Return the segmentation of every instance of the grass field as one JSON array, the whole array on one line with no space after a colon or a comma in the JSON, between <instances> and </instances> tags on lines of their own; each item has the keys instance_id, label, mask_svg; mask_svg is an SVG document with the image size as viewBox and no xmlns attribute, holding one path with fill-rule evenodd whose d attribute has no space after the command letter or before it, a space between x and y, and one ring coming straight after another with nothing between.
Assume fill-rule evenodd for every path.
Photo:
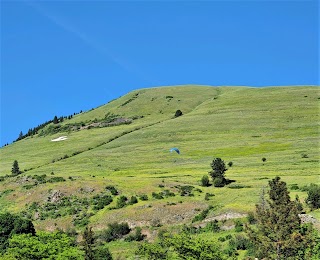
<instances>
[{"instance_id":1,"label":"grass field","mask_svg":"<svg viewBox=\"0 0 320 260\"><path fill-rule=\"evenodd\" d=\"M18 212L33 201L44 203L50 190L59 190L65 195L85 196L80 192L81 188L91 188L87 196L103 191L106 185L114 185L124 196L147 194L150 199L121 209L111 210L106 207L90 218L91 225L97 230L104 228L107 223L115 221L128 221L131 225L147 227L157 219L165 226L189 223L198 210L204 209L209 205L213 205L215 209L209 213L212 217L226 212L245 213L253 211L263 188L268 186L268 181L278 175L290 186L297 183L299 187L313 183L320 184L319 131L319 112L320 92L318 87L273 87L259 88L237 87L181 86L137 90L96 109L82 113L69 120L65 120L61 125L70 125L78 123L88 124L96 120L102 120L107 113L126 118L138 117L131 124L77 131L61 132L51 135L29 137L0 149L0 177L11 173L12 162L17 159L21 170L28 170L18 178L9 178L2 182L0 188L0 211L8 211ZM232 160L233 164L226 173L226 177L235 181L234 185L243 186L243 188L220 188L199 186L201 177L211 171L210 164L215 157L220 157L227 163ZM67 181L60 183L52 183L40 184L28 190L21 187L24 183L23 176L48 175L64 177ZM196 188L200 188L203 192L194 192L194 197L183 197L178 194L177 185L192 185ZM58 219L35 222L37 229L49 229L55 223L71 223L71 218L66 218L64 222ZM152 192L159 192L165 189L171 190L176 196L158 200L152 198ZM306 192L299 190L291 190L291 196L299 195L302 202L306 196ZM65 135L69 138L65 141L53 142L50 140ZM178 147L182 151L180 155L168 151L173 147ZM204 200L205 193L216 194L208 201ZM173 118L177 108L183 112L182 116ZM320 221L319 210L310 213Z\"/></svg>"}]
</instances>

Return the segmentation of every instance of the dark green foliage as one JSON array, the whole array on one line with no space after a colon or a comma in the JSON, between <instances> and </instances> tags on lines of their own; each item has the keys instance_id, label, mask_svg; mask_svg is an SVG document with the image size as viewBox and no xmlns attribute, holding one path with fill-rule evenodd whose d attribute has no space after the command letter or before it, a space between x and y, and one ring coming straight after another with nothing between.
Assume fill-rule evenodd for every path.
<instances>
[{"instance_id":1,"label":"dark green foliage","mask_svg":"<svg viewBox=\"0 0 320 260\"><path fill-rule=\"evenodd\" d=\"M186 185L187 186L182 186L179 185L175 187L178 188L181 196L194 196L192 192L194 188L194 186Z\"/></svg>"},{"instance_id":2,"label":"dark green foliage","mask_svg":"<svg viewBox=\"0 0 320 260\"><path fill-rule=\"evenodd\" d=\"M149 200L148 199L148 196L145 194L143 194L139 196L140 200L145 201Z\"/></svg>"},{"instance_id":3,"label":"dark green foliage","mask_svg":"<svg viewBox=\"0 0 320 260\"><path fill-rule=\"evenodd\" d=\"M177 110L175 113L174 117L178 117L183 115L182 111L181 110Z\"/></svg>"},{"instance_id":4,"label":"dark green foliage","mask_svg":"<svg viewBox=\"0 0 320 260\"><path fill-rule=\"evenodd\" d=\"M308 186L308 191L307 195L306 202L312 210L320 208L320 185L314 184L310 184L309 188Z\"/></svg>"},{"instance_id":5,"label":"dark green foliage","mask_svg":"<svg viewBox=\"0 0 320 260\"><path fill-rule=\"evenodd\" d=\"M11 172L13 176L15 176L21 174L21 172L19 168L18 161L16 160L14 160Z\"/></svg>"},{"instance_id":6,"label":"dark green foliage","mask_svg":"<svg viewBox=\"0 0 320 260\"><path fill-rule=\"evenodd\" d=\"M281 181L279 176L269 181L269 201L262 200L261 204L256 206L256 214L257 224L256 228L247 227L248 236L252 242L255 256L260 258L281 259L294 259L295 256L304 252L310 242L310 232L307 230L301 230L301 224L298 207L296 201L291 201L285 182Z\"/></svg>"},{"instance_id":7,"label":"dark green foliage","mask_svg":"<svg viewBox=\"0 0 320 260\"><path fill-rule=\"evenodd\" d=\"M208 232L219 232L220 230L219 222L217 220L213 220L213 221L208 222L205 227L204 230Z\"/></svg>"},{"instance_id":8,"label":"dark green foliage","mask_svg":"<svg viewBox=\"0 0 320 260\"><path fill-rule=\"evenodd\" d=\"M58 124L59 122L57 116L54 116L53 123L54 124Z\"/></svg>"},{"instance_id":9,"label":"dark green foliage","mask_svg":"<svg viewBox=\"0 0 320 260\"><path fill-rule=\"evenodd\" d=\"M141 241L145 238L145 234L144 236L141 231L143 230L139 227L137 227L134 234L131 234L125 238L125 241L129 242L134 241Z\"/></svg>"},{"instance_id":10,"label":"dark green foliage","mask_svg":"<svg viewBox=\"0 0 320 260\"><path fill-rule=\"evenodd\" d=\"M109 195L100 194L100 195L93 196L93 197L91 201L94 210L98 210L102 209L106 206L110 204L113 200L111 196Z\"/></svg>"},{"instance_id":11,"label":"dark green foliage","mask_svg":"<svg viewBox=\"0 0 320 260\"><path fill-rule=\"evenodd\" d=\"M163 195L161 194L163 193L160 193L152 192L152 197L156 199L164 199Z\"/></svg>"},{"instance_id":12,"label":"dark green foliage","mask_svg":"<svg viewBox=\"0 0 320 260\"><path fill-rule=\"evenodd\" d=\"M129 201L128 204L132 205L138 203L138 201L136 197L137 196L132 196Z\"/></svg>"},{"instance_id":13,"label":"dark green foliage","mask_svg":"<svg viewBox=\"0 0 320 260\"><path fill-rule=\"evenodd\" d=\"M35 235L35 230L33 224L30 220L19 217L19 216L8 213L2 213L4 214L0 214L0 252L5 250L5 249L8 245L9 241L8 240L15 234L28 234Z\"/></svg>"},{"instance_id":14,"label":"dark green foliage","mask_svg":"<svg viewBox=\"0 0 320 260\"><path fill-rule=\"evenodd\" d=\"M94 234L91 227L86 227L83 234L83 245L85 254L84 259L87 260L91 260L95 259L94 256L93 248L94 246Z\"/></svg>"},{"instance_id":15,"label":"dark green foliage","mask_svg":"<svg viewBox=\"0 0 320 260\"><path fill-rule=\"evenodd\" d=\"M299 190L299 188L298 184L292 184L290 187L291 190Z\"/></svg>"},{"instance_id":16,"label":"dark green foliage","mask_svg":"<svg viewBox=\"0 0 320 260\"><path fill-rule=\"evenodd\" d=\"M243 230L243 224L240 220L236 220L234 221L235 225L235 231L238 232L242 232Z\"/></svg>"},{"instance_id":17,"label":"dark green foliage","mask_svg":"<svg viewBox=\"0 0 320 260\"><path fill-rule=\"evenodd\" d=\"M111 253L108 248L109 247L103 246L99 246L94 249L94 260L112 260L113 258Z\"/></svg>"},{"instance_id":18,"label":"dark green foliage","mask_svg":"<svg viewBox=\"0 0 320 260\"><path fill-rule=\"evenodd\" d=\"M48 178L47 182L52 183L58 182L62 182L67 181L62 177L53 177L49 179Z\"/></svg>"},{"instance_id":19,"label":"dark green foliage","mask_svg":"<svg viewBox=\"0 0 320 260\"><path fill-rule=\"evenodd\" d=\"M251 224L255 224L256 223L256 219L254 213L252 212L248 212L247 219L248 223Z\"/></svg>"},{"instance_id":20,"label":"dark green foliage","mask_svg":"<svg viewBox=\"0 0 320 260\"><path fill-rule=\"evenodd\" d=\"M127 198L126 196L120 196L117 200L116 208L122 208L126 206Z\"/></svg>"},{"instance_id":21,"label":"dark green foliage","mask_svg":"<svg viewBox=\"0 0 320 260\"><path fill-rule=\"evenodd\" d=\"M44 174L42 175L36 175L32 176L32 179L36 180L39 184L46 183L46 175Z\"/></svg>"},{"instance_id":22,"label":"dark green foliage","mask_svg":"<svg viewBox=\"0 0 320 260\"><path fill-rule=\"evenodd\" d=\"M192 220L192 222L200 221L204 220L207 216L209 212L209 211L214 207L210 206L208 208L204 210L199 214L195 216Z\"/></svg>"},{"instance_id":23,"label":"dark green foliage","mask_svg":"<svg viewBox=\"0 0 320 260\"><path fill-rule=\"evenodd\" d=\"M224 187L225 186L225 182L223 178L215 178L214 177L213 182L214 187Z\"/></svg>"},{"instance_id":24,"label":"dark green foliage","mask_svg":"<svg viewBox=\"0 0 320 260\"><path fill-rule=\"evenodd\" d=\"M211 165L212 171L210 172L209 173L213 180L213 185L216 187L222 187L226 185L227 183L227 182L225 178L225 173L227 170L227 169L224 162L221 158L215 158L210 165Z\"/></svg>"},{"instance_id":25,"label":"dark green foliage","mask_svg":"<svg viewBox=\"0 0 320 260\"><path fill-rule=\"evenodd\" d=\"M106 185L106 190L108 190L112 193L111 194L115 196L118 195L118 191L117 190L114 186L110 185L108 185L107 187Z\"/></svg>"},{"instance_id":26,"label":"dark green foliage","mask_svg":"<svg viewBox=\"0 0 320 260\"><path fill-rule=\"evenodd\" d=\"M206 187L207 187L211 184L209 184L209 179L208 175L203 175L202 179L201 180L201 186Z\"/></svg>"},{"instance_id":27,"label":"dark green foliage","mask_svg":"<svg viewBox=\"0 0 320 260\"><path fill-rule=\"evenodd\" d=\"M205 200L210 200L211 197L216 196L214 194L210 193L206 193L205 196Z\"/></svg>"},{"instance_id":28,"label":"dark green foliage","mask_svg":"<svg viewBox=\"0 0 320 260\"><path fill-rule=\"evenodd\" d=\"M114 223L108 224L108 228L101 233L99 238L107 242L113 241L121 238L125 235L129 234L130 230L128 223L124 222L126 223Z\"/></svg>"},{"instance_id":29,"label":"dark green foliage","mask_svg":"<svg viewBox=\"0 0 320 260\"><path fill-rule=\"evenodd\" d=\"M231 160L228 164L229 167L232 167L233 166L233 162Z\"/></svg>"},{"instance_id":30,"label":"dark green foliage","mask_svg":"<svg viewBox=\"0 0 320 260\"><path fill-rule=\"evenodd\" d=\"M264 162L267 160L264 156L262 159L263 163Z\"/></svg>"}]
</instances>

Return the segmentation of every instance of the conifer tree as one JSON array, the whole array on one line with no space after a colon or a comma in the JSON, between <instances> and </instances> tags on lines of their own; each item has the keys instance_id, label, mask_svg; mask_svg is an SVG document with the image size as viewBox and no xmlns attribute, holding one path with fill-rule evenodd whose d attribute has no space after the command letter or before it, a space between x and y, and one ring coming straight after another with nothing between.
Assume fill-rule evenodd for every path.
<instances>
[{"instance_id":1,"label":"conifer tree","mask_svg":"<svg viewBox=\"0 0 320 260\"><path fill-rule=\"evenodd\" d=\"M213 185L216 187L222 187L226 185L227 183L227 182L225 178L225 173L227 170L225 163L221 158L216 158L211 162L212 171L210 172L209 173L213 180Z\"/></svg>"},{"instance_id":2,"label":"conifer tree","mask_svg":"<svg viewBox=\"0 0 320 260\"><path fill-rule=\"evenodd\" d=\"M83 242L85 254L85 260L91 260L95 259L94 256L93 248L94 244L94 234L91 227L90 228L86 227L84 231L83 236L84 241Z\"/></svg>"},{"instance_id":3,"label":"conifer tree","mask_svg":"<svg viewBox=\"0 0 320 260\"><path fill-rule=\"evenodd\" d=\"M15 175L13 176L18 175L21 173L21 172L19 168L18 162L16 159L13 163L13 166L11 171L12 175Z\"/></svg>"},{"instance_id":4,"label":"conifer tree","mask_svg":"<svg viewBox=\"0 0 320 260\"><path fill-rule=\"evenodd\" d=\"M270 181L269 182L269 199L264 204L256 205L256 214L257 224L256 229L247 226L248 235L253 244L256 257L262 258L282 260L283 259L300 259L296 256L303 254L310 240L310 230L301 228L301 222L299 217L300 207L296 201L291 201L285 182L280 181L280 177L277 177Z\"/></svg>"},{"instance_id":5,"label":"conifer tree","mask_svg":"<svg viewBox=\"0 0 320 260\"><path fill-rule=\"evenodd\" d=\"M53 120L53 123L56 124L59 122L57 116L55 116Z\"/></svg>"}]
</instances>

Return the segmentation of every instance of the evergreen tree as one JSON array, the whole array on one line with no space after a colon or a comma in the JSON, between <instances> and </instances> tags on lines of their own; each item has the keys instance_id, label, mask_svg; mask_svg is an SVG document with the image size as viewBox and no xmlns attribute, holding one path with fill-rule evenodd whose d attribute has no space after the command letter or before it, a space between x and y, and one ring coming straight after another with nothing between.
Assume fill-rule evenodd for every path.
<instances>
[{"instance_id":1,"label":"evergreen tree","mask_svg":"<svg viewBox=\"0 0 320 260\"><path fill-rule=\"evenodd\" d=\"M13 166L11 171L12 175L14 175L15 176L20 174L21 172L19 168L18 162L16 159L13 163Z\"/></svg>"},{"instance_id":2,"label":"evergreen tree","mask_svg":"<svg viewBox=\"0 0 320 260\"><path fill-rule=\"evenodd\" d=\"M310 230L301 228L301 222L299 217L300 205L298 205L297 201L291 201L285 182L280 181L280 177L277 177L270 181L269 182L269 199L264 204L256 205L256 214L257 224L256 229L247 226L248 235L254 245L255 257L271 259L305 259L296 256L302 255L310 241Z\"/></svg>"},{"instance_id":3,"label":"evergreen tree","mask_svg":"<svg viewBox=\"0 0 320 260\"><path fill-rule=\"evenodd\" d=\"M85 260L91 260L95 259L94 254L94 249L93 251L94 243L94 231L93 233L91 226L90 228L86 227L83 234L83 243L85 254Z\"/></svg>"},{"instance_id":4,"label":"evergreen tree","mask_svg":"<svg viewBox=\"0 0 320 260\"><path fill-rule=\"evenodd\" d=\"M56 124L59 122L57 116L55 116L53 120L53 123Z\"/></svg>"},{"instance_id":5,"label":"evergreen tree","mask_svg":"<svg viewBox=\"0 0 320 260\"><path fill-rule=\"evenodd\" d=\"M226 182L227 182L225 178L225 173L227 170L225 163L221 158L216 158L211 162L212 171L210 172L209 173L213 180L213 185L216 187L221 187L225 186Z\"/></svg>"}]
</instances>

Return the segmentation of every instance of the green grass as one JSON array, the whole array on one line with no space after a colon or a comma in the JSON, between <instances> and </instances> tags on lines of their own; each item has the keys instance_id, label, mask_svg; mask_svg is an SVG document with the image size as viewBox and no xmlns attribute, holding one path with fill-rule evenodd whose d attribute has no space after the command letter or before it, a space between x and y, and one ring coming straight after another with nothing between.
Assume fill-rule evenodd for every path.
<instances>
[{"instance_id":1,"label":"green grass","mask_svg":"<svg viewBox=\"0 0 320 260\"><path fill-rule=\"evenodd\" d=\"M61 124L89 123L95 119L100 120L110 113L126 118L137 116L144 116L126 125L60 133L53 135L30 137L0 149L0 177L10 173L13 161L17 159L21 170L28 169L18 181L16 177L1 182L0 192L10 189L15 190L0 197L0 211L8 210L18 212L33 201L43 202L48 194L49 189L59 190L66 195L85 196L80 192L80 188L93 188L92 195L101 192L106 185L114 185L121 194L129 197L136 195L147 194L150 200L120 209L110 210L106 206L90 219L92 225L97 229L102 229L111 221L126 221L148 227L154 219L159 218L165 226L187 223L198 213L197 209L203 210L210 205L216 207L211 214L216 215L227 212L245 213L254 210L254 206L259 200L262 188L268 186L268 181L278 175L289 185L297 183L300 187L313 183L320 184L319 169L319 101L320 93L318 87L270 87L266 88L186 86L186 87L168 87L137 90L98 108L79 114L70 120L66 120ZM240 189L200 187L200 178L211 170L210 165L214 157L220 157L227 163L232 160L233 164L226 173L226 177L245 187ZM61 183L47 183L28 190L22 188L24 175L46 174L49 178L52 171L56 177L63 177L68 181ZM192 197L180 197L175 185L192 185L203 190ZM151 192L161 192L160 184L164 184L165 188L175 192L176 196L159 200L152 199ZM37 229L45 229L51 226L54 221L45 220L36 222ZM307 192L291 191L292 199L297 193L303 201ZM69 136L66 141L54 142L49 141L63 135ZM182 151L180 155L168 151L173 147L178 147ZM176 109L183 111L183 117L173 118ZM205 193L215 193L208 202L204 200ZM319 210L310 213L319 220ZM168 207L167 202L176 204ZM61 160L67 154L69 158ZM70 176L76 180L69 181ZM263 157L268 160L262 162Z\"/></svg>"}]
</instances>

